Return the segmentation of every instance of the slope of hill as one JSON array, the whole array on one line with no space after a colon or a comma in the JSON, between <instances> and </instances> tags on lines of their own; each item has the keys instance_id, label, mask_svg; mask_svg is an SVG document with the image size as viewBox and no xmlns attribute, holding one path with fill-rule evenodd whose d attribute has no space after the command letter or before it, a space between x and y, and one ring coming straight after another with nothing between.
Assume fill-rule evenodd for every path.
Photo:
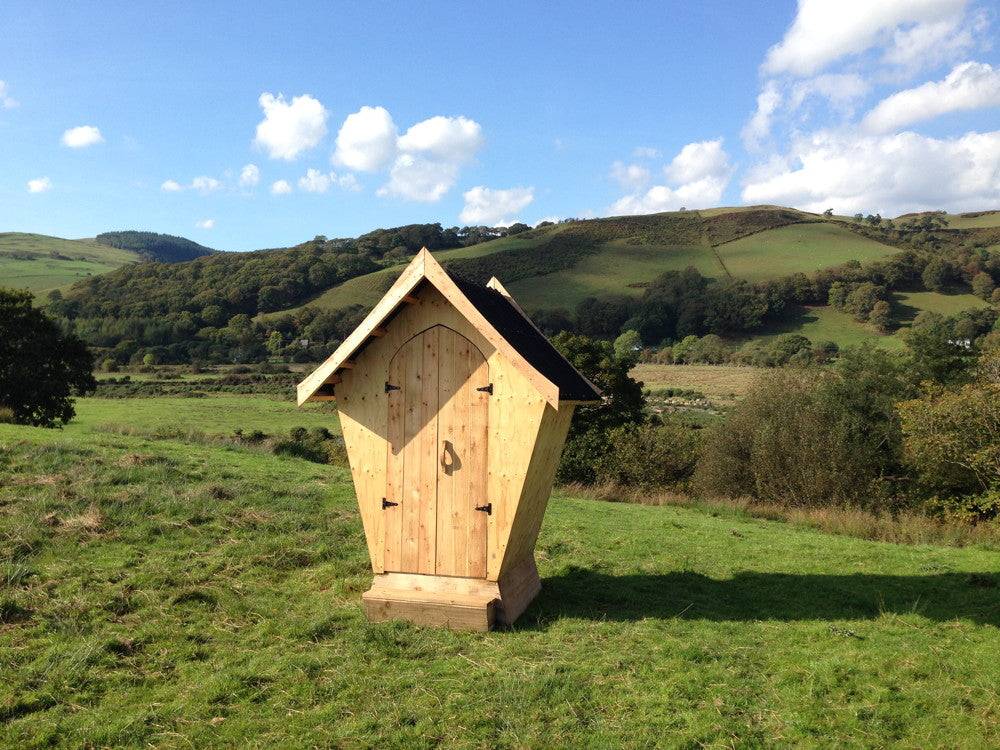
<instances>
[{"instance_id":1,"label":"slope of hill","mask_svg":"<svg viewBox=\"0 0 1000 750\"><path fill-rule=\"evenodd\" d=\"M146 260L168 263L188 260L216 252L184 238L147 232L130 232L106 232L92 239L67 239L44 235L24 233L0 233L0 285L27 289L40 296L53 289L66 286L82 279L107 273L125 265Z\"/></svg>"},{"instance_id":2,"label":"slope of hill","mask_svg":"<svg viewBox=\"0 0 1000 750\"><path fill-rule=\"evenodd\" d=\"M996 693L1000 672L1000 552L988 546L900 545L827 534L799 525L754 519L736 511L605 503L558 493L549 505L537 548L543 591L514 628L488 635L365 621L360 598L372 577L348 470L206 438L256 426L276 435L275 423L336 426L336 415L248 396L161 400L80 400L79 419L59 431L0 424L4 480L0 487L0 574L0 744L5 747L100 746L238 747L652 747L813 746L996 747L1000 739Z\"/></svg>"},{"instance_id":3,"label":"slope of hill","mask_svg":"<svg viewBox=\"0 0 1000 750\"><path fill-rule=\"evenodd\" d=\"M216 251L185 238L171 235L152 232L131 230L108 232L97 235L95 241L101 244L138 253L148 259L159 262L172 263L190 260L217 252Z\"/></svg>"},{"instance_id":4,"label":"slope of hill","mask_svg":"<svg viewBox=\"0 0 1000 750\"><path fill-rule=\"evenodd\" d=\"M67 285L84 278L105 273L127 264L143 260L139 254L130 250L111 247L91 239L72 240L36 234L18 233L0 233L0 285L27 289L39 295L52 289Z\"/></svg>"}]
</instances>

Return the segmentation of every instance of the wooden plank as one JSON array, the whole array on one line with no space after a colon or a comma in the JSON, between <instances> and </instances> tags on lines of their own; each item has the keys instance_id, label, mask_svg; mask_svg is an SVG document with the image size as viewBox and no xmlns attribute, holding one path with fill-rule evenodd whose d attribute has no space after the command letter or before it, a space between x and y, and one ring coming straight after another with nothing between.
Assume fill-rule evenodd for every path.
<instances>
[{"instance_id":1,"label":"wooden plank","mask_svg":"<svg viewBox=\"0 0 1000 750\"><path fill-rule=\"evenodd\" d=\"M437 482L439 467L439 446L437 417L439 408L438 370L439 364L439 325L422 333L422 348L419 403L421 428L418 440L419 446L418 473L415 479L419 499L417 541L417 565L415 572L430 574L435 573L436 553L436 526Z\"/></svg>"},{"instance_id":2,"label":"wooden plank","mask_svg":"<svg viewBox=\"0 0 1000 750\"><path fill-rule=\"evenodd\" d=\"M489 503L486 483L487 447L488 394L475 390L489 384L489 370L484 356L469 340L452 330L444 328L440 331L439 398L439 437L442 451L447 450L447 467L443 466L438 478L437 553L436 574L485 578L486 568L486 514L474 508Z\"/></svg>"},{"instance_id":3,"label":"wooden plank","mask_svg":"<svg viewBox=\"0 0 1000 750\"><path fill-rule=\"evenodd\" d=\"M405 434L404 430L406 406L403 388L401 388L386 394L388 415L387 419L386 460L387 464L385 498L392 502L400 503L405 493L405 471L404 456ZM384 569L395 571L402 570L402 523L403 511L401 505L386 507L382 512L382 520L383 538L379 547L384 550ZM406 375L406 353L405 348L394 356L389 365L387 381L396 384L404 383Z\"/></svg>"},{"instance_id":4,"label":"wooden plank","mask_svg":"<svg viewBox=\"0 0 1000 750\"><path fill-rule=\"evenodd\" d=\"M421 406L422 384L422 358L424 338L422 333L402 347L398 355L404 362L404 375L401 385L405 405L404 412L403 482L399 501L401 505L401 550L399 571L419 572L418 545L421 500L419 484L422 458L421 441L427 438L422 421L423 413Z\"/></svg>"},{"instance_id":5,"label":"wooden plank","mask_svg":"<svg viewBox=\"0 0 1000 750\"><path fill-rule=\"evenodd\" d=\"M370 332L381 324L403 300L423 280L425 259L430 255L418 253L397 279L383 298L378 302L361 323L344 341L327 360L297 385L297 402L300 406L305 403L322 383L369 338Z\"/></svg>"}]
</instances>

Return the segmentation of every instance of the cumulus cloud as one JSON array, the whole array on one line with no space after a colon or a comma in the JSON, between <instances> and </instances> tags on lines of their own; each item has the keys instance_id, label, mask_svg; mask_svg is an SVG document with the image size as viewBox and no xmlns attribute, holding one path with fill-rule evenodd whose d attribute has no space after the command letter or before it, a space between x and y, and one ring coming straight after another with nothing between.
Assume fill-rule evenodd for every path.
<instances>
[{"instance_id":1,"label":"cumulus cloud","mask_svg":"<svg viewBox=\"0 0 1000 750\"><path fill-rule=\"evenodd\" d=\"M396 155L398 134L396 126L389 112L383 107L363 106L360 110L347 116L338 133L333 158L334 163L354 170L366 172L376 171L387 165Z\"/></svg>"},{"instance_id":2,"label":"cumulus cloud","mask_svg":"<svg viewBox=\"0 0 1000 750\"><path fill-rule=\"evenodd\" d=\"M440 200L456 182L460 166L455 163L438 161L408 154L401 154L394 162L389 174L389 181L377 191L380 196L397 196L411 201L432 202Z\"/></svg>"},{"instance_id":3,"label":"cumulus cloud","mask_svg":"<svg viewBox=\"0 0 1000 750\"><path fill-rule=\"evenodd\" d=\"M975 44L977 35L985 30L989 20L984 12L978 12L967 18L959 14L935 22L919 23L910 28L895 30L892 42L883 56L883 62L914 71L935 66L941 63L958 58L968 52Z\"/></svg>"},{"instance_id":4,"label":"cumulus cloud","mask_svg":"<svg viewBox=\"0 0 1000 750\"><path fill-rule=\"evenodd\" d=\"M214 192L222 188L222 183L218 179L207 176L199 176L192 179L191 188L204 195Z\"/></svg>"},{"instance_id":5,"label":"cumulus cloud","mask_svg":"<svg viewBox=\"0 0 1000 750\"><path fill-rule=\"evenodd\" d=\"M896 38L897 46L919 36L929 25L953 22L956 29L959 21L965 14L966 0L843 0L833 3L828 0L799 0L796 17L782 40L768 51L762 69L769 75L790 74L802 77L813 75L837 60L864 52L879 43L887 34L905 26L910 37Z\"/></svg>"},{"instance_id":6,"label":"cumulus cloud","mask_svg":"<svg viewBox=\"0 0 1000 750\"><path fill-rule=\"evenodd\" d=\"M32 179L27 182L27 189L29 193L41 193L49 191L52 187L52 181L47 177L41 177Z\"/></svg>"},{"instance_id":7,"label":"cumulus cloud","mask_svg":"<svg viewBox=\"0 0 1000 750\"><path fill-rule=\"evenodd\" d=\"M239 178L239 186L246 188L250 188L259 184L260 178L260 168L256 165L251 163L244 166L241 170Z\"/></svg>"},{"instance_id":8,"label":"cumulus cloud","mask_svg":"<svg viewBox=\"0 0 1000 750\"><path fill-rule=\"evenodd\" d=\"M713 140L690 143L684 146L668 166L664 170L668 180L678 183L692 183L708 177L728 177L729 169L728 155L724 152L722 138Z\"/></svg>"},{"instance_id":9,"label":"cumulus cloud","mask_svg":"<svg viewBox=\"0 0 1000 750\"><path fill-rule=\"evenodd\" d=\"M196 227L200 229L207 230L213 229L216 223L215 219L211 218L205 218L207 219L202 219L196 222Z\"/></svg>"},{"instance_id":10,"label":"cumulus cloud","mask_svg":"<svg viewBox=\"0 0 1000 750\"><path fill-rule=\"evenodd\" d=\"M862 125L865 130L875 133L884 133L900 129L916 122L932 118L950 112L1000 106L1000 71L985 63L967 62L955 67L942 81L931 81L917 87L897 92L883 100L865 116Z\"/></svg>"},{"instance_id":11,"label":"cumulus cloud","mask_svg":"<svg viewBox=\"0 0 1000 750\"><path fill-rule=\"evenodd\" d=\"M354 175L349 173L339 174L334 172L322 173L318 169L310 168L303 177L299 178L298 185L301 191L315 193L326 193L332 185L348 191L359 191L361 187Z\"/></svg>"},{"instance_id":12,"label":"cumulus cloud","mask_svg":"<svg viewBox=\"0 0 1000 750\"><path fill-rule=\"evenodd\" d=\"M755 150L759 149L761 142L767 138L770 132L773 118L775 113L782 101L782 95L776 81L767 81L758 96L756 110L744 127L741 134L745 147L749 150Z\"/></svg>"},{"instance_id":13,"label":"cumulus cloud","mask_svg":"<svg viewBox=\"0 0 1000 750\"><path fill-rule=\"evenodd\" d=\"M337 135L336 148L332 156L333 163L358 171L377 172L389 167L389 180L376 191L383 196L394 196L415 201L431 202L439 200L455 183L462 166L472 159L483 144L481 125L463 116L451 117L435 116L414 124L401 135L389 112L385 108L365 106L346 118ZM358 184L352 176L344 175L340 179Z\"/></svg>"},{"instance_id":14,"label":"cumulus cloud","mask_svg":"<svg viewBox=\"0 0 1000 750\"><path fill-rule=\"evenodd\" d=\"M19 103L17 100L10 96L8 83L0 79L0 106L4 109L12 109L18 107Z\"/></svg>"},{"instance_id":15,"label":"cumulus cloud","mask_svg":"<svg viewBox=\"0 0 1000 750\"><path fill-rule=\"evenodd\" d=\"M282 93L275 96L267 91L259 96L259 103L264 113L264 119L257 125L254 143L258 146L266 150L272 159L294 160L300 153L316 146L326 134L328 113L326 109L318 100L307 94L293 97L291 102L287 102Z\"/></svg>"},{"instance_id":16,"label":"cumulus cloud","mask_svg":"<svg viewBox=\"0 0 1000 750\"><path fill-rule=\"evenodd\" d=\"M613 215L643 214L674 210L684 207L691 208L701 208L718 205L731 178L732 170L721 139L689 143L684 146L669 164L664 167L664 173L671 185L655 185L644 191L636 191L617 200L609 209Z\"/></svg>"},{"instance_id":17,"label":"cumulus cloud","mask_svg":"<svg viewBox=\"0 0 1000 750\"><path fill-rule=\"evenodd\" d=\"M283 180L278 180L272 183L270 190L273 195L283 195L291 193L293 189L291 185L288 181L281 179Z\"/></svg>"},{"instance_id":18,"label":"cumulus cloud","mask_svg":"<svg viewBox=\"0 0 1000 750\"><path fill-rule=\"evenodd\" d=\"M1000 203L1000 131L967 134L961 137L936 139L909 132L887 135L861 135L843 132L821 131L795 141L784 168L771 168L750 174L741 195L747 203L777 203L817 211L833 205L839 213L876 212L893 215L908 211L941 209L960 210L994 207Z\"/></svg>"},{"instance_id":19,"label":"cumulus cloud","mask_svg":"<svg viewBox=\"0 0 1000 750\"><path fill-rule=\"evenodd\" d=\"M172 179L168 179L163 182L160 187L162 191L167 192L179 192L184 189L182 185L176 181Z\"/></svg>"},{"instance_id":20,"label":"cumulus cloud","mask_svg":"<svg viewBox=\"0 0 1000 750\"><path fill-rule=\"evenodd\" d=\"M404 153L419 154L428 159L447 162L462 163L471 159L484 143L481 128L477 122L462 116L454 117L434 116L410 127L398 141L398 149Z\"/></svg>"},{"instance_id":21,"label":"cumulus cloud","mask_svg":"<svg viewBox=\"0 0 1000 750\"><path fill-rule=\"evenodd\" d=\"M649 169L639 164L626 164L620 161L615 161L612 165L610 175L623 189L630 190L637 190L648 184L651 177Z\"/></svg>"},{"instance_id":22,"label":"cumulus cloud","mask_svg":"<svg viewBox=\"0 0 1000 750\"><path fill-rule=\"evenodd\" d=\"M104 139L98 127L87 125L67 129L62 135L61 142L64 146L75 149L84 148L104 142Z\"/></svg>"},{"instance_id":23,"label":"cumulus cloud","mask_svg":"<svg viewBox=\"0 0 1000 750\"><path fill-rule=\"evenodd\" d=\"M518 213L534 201L534 187L518 187L507 189L493 189L483 186L475 186L463 194L464 206L458 218L464 223L474 225L508 225L514 222Z\"/></svg>"}]
</instances>

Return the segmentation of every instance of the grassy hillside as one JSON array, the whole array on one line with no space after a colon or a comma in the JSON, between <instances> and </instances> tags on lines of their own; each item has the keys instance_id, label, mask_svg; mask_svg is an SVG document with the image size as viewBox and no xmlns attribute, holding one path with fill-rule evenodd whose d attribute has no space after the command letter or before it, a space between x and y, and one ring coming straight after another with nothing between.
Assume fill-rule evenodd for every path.
<instances>
[{"instance_id":1,"label":"grassy hillside","mask_svg":"<svg viewBox=\"0 0 1000 750\"><path fill-rule=\"evenodd\" d=\"M101 274L142 259L138 253L101 244L91 239L72 240L42 235L19 233L0 233L0 285L27 289L39 295L49 290L66 285L88 276Z\"/></svg>"},{"instance_id":2,"label":"grassy hillside","mask_svg":"<svg viewBox=\"0 0 1000 750\"><path fill-rule=\"evenodd\" d=\"M998 550L874 543L721 511L600 503L559 494L551 503L537 549L544 591L513 630L477 635L364 621L359 602L371 575L347 471L244 449L118 435L94 429L113 406L84 400L79 421L58 432L0 424L0 744L8 747L146 745L173 747L289 746L492 747L809 746L985 747L1000 744L1000 587ZM259 399L200 399L218 406L217 429L233 430L258 418ZM176 417L186 427L196 427L189 414Z\"/></svg>"}]
</instances>

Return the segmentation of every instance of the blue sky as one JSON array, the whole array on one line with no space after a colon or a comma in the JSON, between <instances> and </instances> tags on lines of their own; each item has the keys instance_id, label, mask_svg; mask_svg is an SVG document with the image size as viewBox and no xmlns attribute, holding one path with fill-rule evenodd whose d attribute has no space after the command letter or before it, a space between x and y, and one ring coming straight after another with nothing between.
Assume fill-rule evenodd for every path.
<instances>
[{"instance_id":1,"label":"blue sky","mask_svg":"<svg viewBox=\"0 0 1000 750\"><path fill-rule=\"evenodd\" d=\"M488 224L751 203L777 203L844 212L1000 208L1000 63L996 47L998 3L940 0L662 3L344 4L325 3L239 4L8 2L0 6L0 229L81 237L112 229L137 228L179 234L225 250L291 245L316 235L351 236L373 228L425 221Z\"/></svg>"}]
</instances>

